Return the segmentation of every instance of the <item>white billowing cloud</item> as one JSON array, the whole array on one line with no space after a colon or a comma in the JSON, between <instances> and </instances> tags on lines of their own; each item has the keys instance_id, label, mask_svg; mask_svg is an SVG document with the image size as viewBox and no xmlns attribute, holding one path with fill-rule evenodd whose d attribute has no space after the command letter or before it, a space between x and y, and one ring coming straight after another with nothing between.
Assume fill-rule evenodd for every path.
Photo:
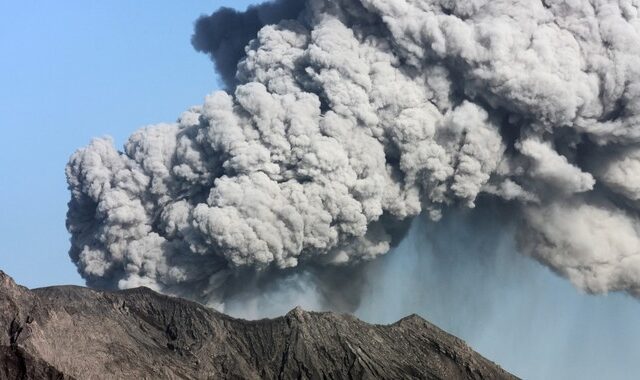
<instances>
[{"instance_id":1,"label":"white billowing cloud","mask_svg":"<svg viewBox=\"0 0 640 380\"><path fill-rule=\"evenodd\" d=\"M600 160L596 164L595 173L602 182L613 191L622 195L626 198L633 201L640 201L640 149L632 148L613 153L612 155Z\"/></svg>"},{"instance_id":2,"label":"white billowing cloud","mask_svg":"<svg viewBox=\"0 0 640 380\"><path fill-rule=\"evenodd\" d=\"M594 293L621 290L640 297L640 286L637 280L640 276L640 220L613 206L598 206L587 203L570 204L553 204L538 208L530 208L525 212L529 226L533 229L529 232L521 231L522 244L526 251L558 271L584 290Z\"/></svg>"},{"instance_id":3,"label":"white billowing cloud","mask_svg":"<svg viewBox=\"0 0 640 380\"><path fill-rule=\"evenodd\" d=\"M519 144L519 149L522 154L532 160L532 166L530 174L536 181L542 182L567 193L578 193L592 190L595 183L593 176L568 162L567 158L561 155L551 147L549 143L544 143L534 139L526 139Z\"/></svg>"},{"instance_id":4,"label":"white billowing cloud","mask_svg":"<svg viewBox=\"0 0 640 380\"><path fill-rule=\"evenodd\" d=\"M589 1L301 0L294 8L288 0L252 8L244 14L222 11L199 20L193 44L217 59L229 90L208 95L203 105L189 109L175 123L146 127L134 133L119 153L109 139L98 139L73 155L66 169L72 197L67 220L72 237L71 257L91 286L127 288L140 285L218 305L239 293L251 277L277 278L299 272L328 274L335 268L353 267L384 254L406 231L410 218L424 212L437 221L449 207L474 207L478 201L507 202L522 221L519 241L524 250L589 292L624 291L636 294L639 286L633 247L637 242L640 157L640 21L637 3L613 0ZM251 20L245 27L222 28L226 19ZM243 55L238 44L246 44Z\"/></svg>"}]
</instances>

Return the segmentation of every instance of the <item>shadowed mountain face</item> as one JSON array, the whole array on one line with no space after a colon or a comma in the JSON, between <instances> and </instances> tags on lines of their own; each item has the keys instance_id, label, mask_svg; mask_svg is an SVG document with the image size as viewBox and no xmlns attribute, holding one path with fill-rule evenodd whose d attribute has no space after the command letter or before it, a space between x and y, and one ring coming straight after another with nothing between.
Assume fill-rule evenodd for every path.
<instances>
[{"instance_id":1,"label":"shadowed mountain face","mask_svg":"<svg viewBox=\"0 0 640 380\"><path fill-rule=\"evenodd\" d=\"M462 341L448 334L415 315L388 326L370 325L350 316L331 313L312 313L296 308L283 317L268 320L250 321L235 319L195 303L158 294L145 288L119 292L101 292L79 287L55 287L32 290L16 285L10 277L0 271L0 379L162 378L259 379L334 379L413 378L436 379L510 379L514 377L472 350Z\"/></svg>"}]
</instances>

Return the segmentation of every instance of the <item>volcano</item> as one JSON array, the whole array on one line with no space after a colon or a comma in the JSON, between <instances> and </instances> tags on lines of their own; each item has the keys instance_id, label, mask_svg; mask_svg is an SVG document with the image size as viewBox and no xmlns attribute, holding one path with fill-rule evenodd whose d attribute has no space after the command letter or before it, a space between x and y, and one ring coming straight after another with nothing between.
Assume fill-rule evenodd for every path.
<instances>
[{"instance_id":1,"label":"volcano","mask_svg":"<svg viewBox=\"0 0 640 380\"><path fill-rule=\"evenodd\" d=\"M516 378L472 350L461 340L445 332L416 315L409 316L391 325L376 325L365 323L350 315L325 312L309 312L296 308L280 318L250 321L233 318L191 301L159 294L145 287L117 292L98 291L76 286L58 286L30 290L16 284L6 273L0 272L0 366L0 379L170 378L245 379L372 379L376 378L397 379L512 379Z\"/></svg>"}]
</instances>

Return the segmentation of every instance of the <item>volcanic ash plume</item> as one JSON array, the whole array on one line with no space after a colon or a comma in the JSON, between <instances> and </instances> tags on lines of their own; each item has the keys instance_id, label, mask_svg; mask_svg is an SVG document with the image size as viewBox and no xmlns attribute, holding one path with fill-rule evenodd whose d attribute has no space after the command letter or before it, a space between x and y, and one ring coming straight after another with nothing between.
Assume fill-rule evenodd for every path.
<instances>
[{"instance_id":1,"label":"volcanic ash plume","mask_svg":"<svg viewBox=\"0 0 640 380\"><path fill-rule=\"evenodd\" d=\"M187 110L176 123L146 127L132 134L120 153L109 139L97 139L73 155L66 169L71 195L67 226L72 235L71 257L90 286L124 288L142 285L212 304L222 304L252 280L259 289L261 280L314 272L320 287L333 280L331 272L354 268L385 253L404 235L411 219L423 212L436 221L451 207L473 208L477 198L506 205L518 223L518 247L589 293L624 291L640 297L640 1L634 0L563 1L335 0L273 2L238 13L225 9L197 21L193 46L215 58L228 90L207 96L204 105Z\"/></svg>"}]
</instances>

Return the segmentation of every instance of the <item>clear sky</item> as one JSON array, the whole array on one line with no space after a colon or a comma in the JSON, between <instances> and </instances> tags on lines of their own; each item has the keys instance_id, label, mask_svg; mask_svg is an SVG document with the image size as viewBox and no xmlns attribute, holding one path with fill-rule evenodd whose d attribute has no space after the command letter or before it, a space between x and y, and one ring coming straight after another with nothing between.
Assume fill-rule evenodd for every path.
<instances>
[{"instance_id":1,"label":"clear sky","mask_svg":"<svg viewBox=\"0 0 640 380\"><path fill-rule=\"evenodd\" d=\"M195 52L189 43L194 21L200 14L209 13L221 5L243 7L251 2L238 0L214 1L173 1L169 0L139 1L117 0L104 1L84 0L52 1L21 0L0 2L0 151L0 234L3 242L0 246L0 267L22 284L32 287L65 283L83 283L67 257L69 244L65 224L66 204L69 198L64 173L65 164L74 150L87 144L92 137L111 135L120 147L130 133L143 125L175 120L188 106L202 103L204 96L216 88L218 83L211 64L206 56Z\"/></svg>"},{"instance_id":2,"label":"clear sky","mask_svg":"<svg viewBox=\"0 0 640 380\"><path fill-rule=\"evenodd\" d=\"M119 147L135 129L144 125L173 120L190 105L201 103L205 95L220 86L207 57L194 51L189 42L194 20L222 5L244 8L250 1L94 0L18 0L0 2L0 236L0 268L28 287L83 283L67 256L69 242L64 223L68 196L64 173L65 164L74 150L87 144L92 137L112 135ZM428 256L415 256L425 243L405 242L397 251L406 253L385 258L390 263L382 274L378 295L367 300L358 314L372 321L388 322L407 312L417 312L464 339L487 356L520 375L530 378L639 378L640 365L640 303L622 295L594 297L579 294L567 281L558 278L537 264L523 258L514 259L521 270L509 276L495 275L501 271L476 271L487 262L462 262L448 279L438 278L438 261ZM404 288L403 296L389 295L394 301L381 308L380 303L386 288ZM416 260L426 260L431 272L406 276L406 269L416 266ZM484 281L495 289L491 300L483 298L482 286L476 286ZM464 313L477 313L476 323L460 324ZM501 255L491 265L499 268L505 264ZM506 242L504 248L511 255L514 247ZM467 276L472 279L465 282L450 280Z\"/></svg>"}]
</instances>

